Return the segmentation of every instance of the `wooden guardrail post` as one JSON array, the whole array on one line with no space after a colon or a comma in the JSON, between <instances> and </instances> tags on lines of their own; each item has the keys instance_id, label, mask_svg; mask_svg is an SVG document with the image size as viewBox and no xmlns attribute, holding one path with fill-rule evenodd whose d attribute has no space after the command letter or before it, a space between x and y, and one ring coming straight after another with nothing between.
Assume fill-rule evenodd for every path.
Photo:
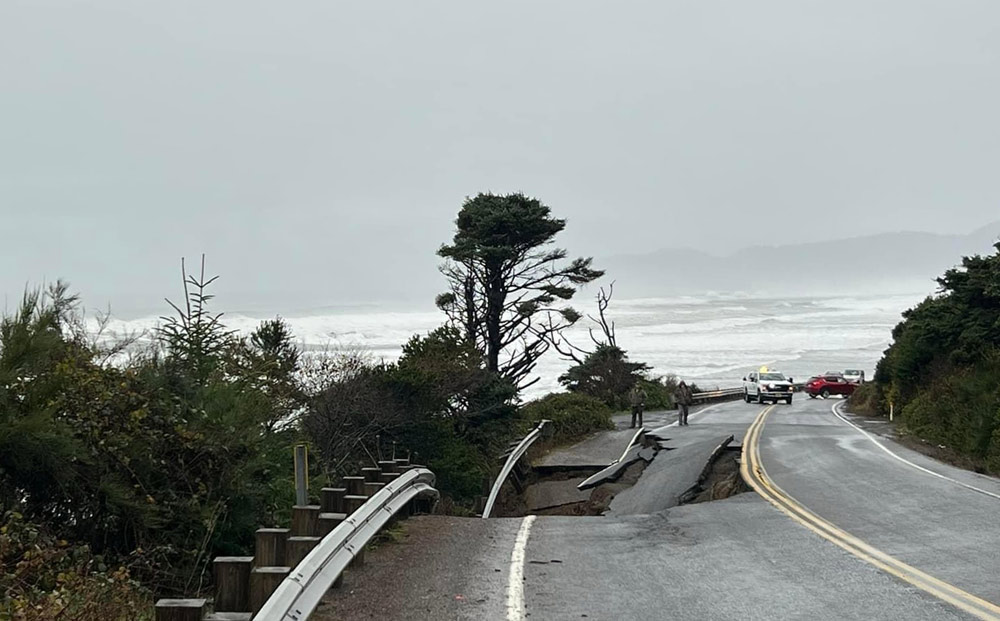
<instances>
[{"instance_id":1,"label":"wooden guardrail post","mask_svg":"<svg viewBox=\"0 0 1000 621\"><path fill-rule=\"evenodd\" d=\"M321 513L344 513L343 498L347 493L347 489L343 487L332 488L329 487L321 489Z\"/></svg>"},{"instance_id":2,"label":"wooden guardrail post","mask_svg":"<svg viewBox=\"0 0 1000 621\"><path fill-rule=\"evenodd\" d=\"M433 501L426 498L416 498L413 505L414 514L431 514L433 507Z\"/></svg>"},{"instance_id":3,"label":"wooden guardrail post","mask_svg":"<svg viewBox=\"0 0 1000 621\"><path fill-rule=\"evenodd\" d=\"M378 482L381 471L378 467L367 467L361 469L362 475L366 482Z\"/></svg>"},{"instance_id":4,"label":"wooden guardrail post","mask_svg":"<svg viewBox=\"0 0 1000 621\"><path fill-rule=\"evenodd\" d=\"M365 564L366 556L366 547L363 547L357 551L348 566L353 568L362 566Z\"/></svg>"},{"instance_id":5,"label":"wooden guardrail post","mask_svg":"<svg viewBox=\"0 0 1000 621\"><path fill-rule=\"evenodd\" d=\"M318 536L293 536L288 538L286 548L286 565L291 568L296 567L321 540Z\"/></svg>"},{"instance_id":6,"label":"wooden guardrail post","mask_svg":"<svg viewBox=\"0 0 1000 621\"><path fill-rule=\"evenodd\" d=\"M427 514L431 513L434 504L432 500L425 498L415 498L410 504L410 515L422 514ZM420 465L411 465L410 468L426 468L426 466Z\"/></svg>"},{"instance_id":7,"label":"wooden guardrail post","mask_svg":"<svg viewBox=\"0 0 1000 621\"><path fill-rule=\"evenodd\" d=\"M290 533L289 529L283 528L261 528L255 532L255 562L258 567L281 566L284 564L286 541Z\"/></svg>"},{"instance_id":8,"label":"wooden guardrail post","mask_svg":"<svg viewBox=\"0 0 1000 621\"><path fill-rule=\"evenodd\" d=\"M369 497L373 496L380 490L384 487L384 483L378 482L366 482L364 485L364 495Z\"/></svg>"},{"instance_id":9,"label":"wooden guardrail post","mask_svg":"<svg viewBox=\"0 0 1000 621\"><path fill-rule=\"evenodd\" d=\"M292 569L286 566L262 566L254 568L251 572L250 587L250 602L251 612L256 614Z\"/></svg>"},{"instance_id":10,"label":"wooden guardrail post","mask_svg":"<svg viewBox=\"0 0 1000 621\"><path fill-rule=\"evenodd\" d=\"M382 461L378 461L378 466L382 474L383 473L392 473L397 472L395 460L386 460Z\"/></svg>"},{"instance_id":11,"label":"wooden guardrail post","mask_svg":"<svg viewBox=\"0 0 1000 621\"><path fill-rule=\"evenodd\" d=\"M363 486L365 481L365 477L355 476L346 476L342 479L344 487L347 489L347 495L362 495L364 490Z\"/></svg>"},{"instance_id":12,"label":"wooden guardrail post","mask_svg":"<svg viewBox=\"0 0 1000 621\"><path fill-rule=\"evenodd\" d=\"M213 572L215 588L214 611L219 612L249 612L250 608L249 595L250 574L255 557L216 557L213 562Z\"/></svg>"},{"instance_id":13,"label":"wooden guardrail post","mask_svg":"<svg viewBox=\"0 0 1000 621\"><path fill-rule=\"evenodd\" d=\"M303 506L297 505L292 507L291 535L300 537L305 536L314 536L318 529L318 518L322 508L318 505L307 505Z\"/></svg>"},{"instance_id":14,"label":"wooden guardrail post","mask_svg":"<svg viewBox=\"0 0 1000 621\"><path fill-rule=\"evenodd\" d=\"M205 611L206 599L160 599L155 604L155 617L156 621L201 621Z\"/></svg>"}]
</instances>

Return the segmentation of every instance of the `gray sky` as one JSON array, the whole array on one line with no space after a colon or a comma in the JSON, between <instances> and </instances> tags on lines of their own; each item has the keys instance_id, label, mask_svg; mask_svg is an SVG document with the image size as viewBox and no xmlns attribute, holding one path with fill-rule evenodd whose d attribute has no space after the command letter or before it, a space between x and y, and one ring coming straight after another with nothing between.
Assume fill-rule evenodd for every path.
<instances>
[{"instance_id":1,"label":"gray sky","mask_svg":"<svg viewBox=\"0 0 1000 621\"><path fill-rule=\"evenodd\" d=\"M522 191L539 197L570 222L561 242L574 254L601 255L691 245L719 252L756 243L792 243L895 230L966 232L1000 216L1000 122L1000 4L994 0L777 1L523 2L204 2L3 0L0 8L0 292L14 299L26 284L63 277L75 284L91 307L111 303L120 310L162 308L161 297L178 295L178 258L206 252L224 305L281 309L389 298L431 300L437 289L435 248L448 238L463 197L483 190ZM786 232L769 241L746 239L748 222L778 223Z\"/></svg>"}]
</instances>

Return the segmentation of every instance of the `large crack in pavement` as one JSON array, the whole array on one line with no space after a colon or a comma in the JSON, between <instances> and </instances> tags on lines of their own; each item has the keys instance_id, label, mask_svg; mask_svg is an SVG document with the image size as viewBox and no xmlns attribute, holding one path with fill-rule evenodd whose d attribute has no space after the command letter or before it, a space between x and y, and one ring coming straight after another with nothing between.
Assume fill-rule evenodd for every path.
<instances>
[{"instance_id":1,"label":"large crack in pavement","mask_svg":"<svg viewBox=\"0 0 1000 621\"><path fill-rule=\"evenodd\" d=\"M621 460L606 467L573 465L565 467L549 463L531 470L520 493L512 489L506 490L494 510L494 515L500 517L518 517L526 515L564 516L639 515L656 513L683 504L719 500L750 490L739 476L739 447L733 445L733 435L712 434L674 447L670 438L647 432L641 442L630 448Z\"/></svg>"}]
</instances>

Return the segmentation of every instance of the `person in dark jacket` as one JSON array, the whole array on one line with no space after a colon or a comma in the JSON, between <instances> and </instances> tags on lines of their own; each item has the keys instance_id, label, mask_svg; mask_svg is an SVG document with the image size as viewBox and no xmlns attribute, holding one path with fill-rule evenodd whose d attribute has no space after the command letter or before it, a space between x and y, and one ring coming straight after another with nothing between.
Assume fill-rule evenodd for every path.
<instances>
[{"instance_id":1,"label":"person in dark jacket","mask_svg":"<svg viewBox=\"0 0 1000 621\"><path fill-rule=\"evenodd\" d=\"M689 386L681 379L676 389L674 395L674 399L678 409L678 426L684 426L688 425L688 419L689 407L693 401L693 394Z\"/></svg>"},{"instance_id":2,"label":"person in dark jacket","mask_svg":"<svg viewBox=\"0 0 1000 621\"><path fill-rule=\"evenodd\" d=\"M637 383L630 392L629 396L632 410L631 428L636 428L636 420L638 416L639 427L643 427L643 412L647 394Z\"/></svg>"}]
</instances>

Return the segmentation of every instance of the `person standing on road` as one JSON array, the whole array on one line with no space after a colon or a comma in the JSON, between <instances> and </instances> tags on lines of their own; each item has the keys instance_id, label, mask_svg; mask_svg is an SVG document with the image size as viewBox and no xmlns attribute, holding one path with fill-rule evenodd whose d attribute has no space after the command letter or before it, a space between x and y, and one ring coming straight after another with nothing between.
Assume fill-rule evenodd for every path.
<instances>
[{"instance_id":1,"label":"person standing on road","mask_svg":"<svg viewBox=\"0 0 1000 621\"><path fill-rule=\"evenodd\" d=\"M635 428L637 416L639 427L643 427L643 412L647 395L645 391L637 383L631 390L629 395L630 399L632 416L631 423L631 428Z\"/></svg>"},{"instance_id":2,"label":"person standing on road","mask_svg":"<svg viewBox=\"0 0 1000 621\"><path fill-rule=\"evenodd\" d=\"M689 386L681 379L675 391L674 397L678 410L678 426L684 426L688 425L688 419L689 407L693 400L693 395Z\"/></svg>"}]
</instances>

